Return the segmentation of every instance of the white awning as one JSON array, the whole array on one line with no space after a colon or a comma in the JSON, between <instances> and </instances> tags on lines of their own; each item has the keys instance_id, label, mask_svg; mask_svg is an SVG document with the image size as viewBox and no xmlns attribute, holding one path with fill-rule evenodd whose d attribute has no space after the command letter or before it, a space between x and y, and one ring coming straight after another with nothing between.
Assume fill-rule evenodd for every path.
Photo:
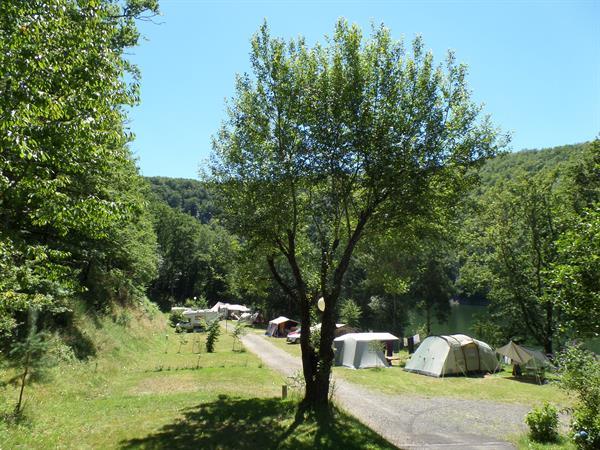
<instances>
[{"instance_id":1,"label":"white awning","mask_svg":"<svg viewBox=\"0 0 600 450\"><path fill-rule=\"evenodd\" d=\"M386 341L399 340L396 336L386 332L380 332L376 333L374 332L372 333L348 333L333 340L336 341L342 341L351 339L357 341Z\"/></svg>"}]
</instances>

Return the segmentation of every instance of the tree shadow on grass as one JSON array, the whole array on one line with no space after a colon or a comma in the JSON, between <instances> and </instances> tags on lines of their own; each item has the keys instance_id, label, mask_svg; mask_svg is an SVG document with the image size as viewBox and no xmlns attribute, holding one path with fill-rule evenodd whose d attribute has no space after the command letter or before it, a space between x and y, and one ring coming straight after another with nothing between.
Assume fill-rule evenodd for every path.
<instances>
[{"instance_id":1,"label":"tree shadow on grass","mask_svg":"<svg viewBox=\"0 0 600 450\"><path fill-rule=\"evenodd\" d=\"M334 411L333 419L326 421L317 420L299 413L296 402L274 398L266 399L260 398L244 399L220 396L218 400L200 405L183 411L184 417L176 422L166 425L158 431L145 437L121 442L121 448L126 449L241 449L335 449L394 448L379 436L353 419L338 411Z\"/></svg>"}]
</instances>

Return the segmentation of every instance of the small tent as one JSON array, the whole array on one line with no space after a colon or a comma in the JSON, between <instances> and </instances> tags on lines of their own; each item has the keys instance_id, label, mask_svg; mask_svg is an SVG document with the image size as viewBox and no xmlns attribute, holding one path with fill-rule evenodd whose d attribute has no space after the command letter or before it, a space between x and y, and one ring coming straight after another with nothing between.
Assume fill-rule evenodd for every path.
<instances>
[{"instance_id":1,"label":"small tent","mask_svg":"<svg viewBox=\"0 0 600 450\"><path fill-rule=\"evenodd\" d=\"M299 322L296 321L283 316L280 316L270 321L267 328L266 335L272 337L285 337L292 328L298 326Z\"/></svg>"},{"instance_id":2,"label":"small tent","mask_svg":"<svg viewBox=\"0 0 600 450\"><path fill-rule=\"evenodd\" d=\"M397 337L389 333L348 333L334 339L335 357L335 365L358 369L372 367L386 367L388 365L383 352L383 343L391 341L398 341Z\"/></svg>"},{"instance_id":3,"label":"small tent","mask_svg":"<svg viewBox=\"0 0 600 450\"><path fill-rule=\"evenodd\" d=\"M450 375L463 375L476 372L494 372L498 369L499 365L494 352L490 346L484 342L476 340L466 335L459 334L455 335L427 337L420 345L405 366L406 371L437 377L442 377Z\"/></svg>"},{"instance_id":4,"label":"small tent","mask_svg":"<svg viewBox=\"0 0 600 450\"><path fill-rule=\"evenodd\" d=\"M552 366L548 358L541 352L537 350L522 346L521 346L511 341L506 345L495 350L499 354L505 356L510 359L512 363L521 365L528 369L547 368Z\"/></svg>"}]
</instances>

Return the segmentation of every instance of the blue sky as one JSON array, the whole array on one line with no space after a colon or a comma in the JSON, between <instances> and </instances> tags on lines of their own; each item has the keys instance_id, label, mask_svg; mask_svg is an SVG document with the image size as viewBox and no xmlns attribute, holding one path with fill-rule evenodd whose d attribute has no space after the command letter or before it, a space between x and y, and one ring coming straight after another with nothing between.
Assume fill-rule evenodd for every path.
<instances>
[{"instance_id":1,"label":"blue sky","mask_svg":"<svg viewBox=\"0 0 600 450\"><path fill-rule=\"evenodd\" d=\"M132 111L130 126L136 137L132 147L143 175L197 178L200 165L210 155L211 139L224 117L224 100L232 95L235 75L249 69L249 39L266 17L273 35L289 38L304 35L310 44L318 41L331 32L337 19L342 16L368 31L372 22L387 24L395 38L403 38L408 42L417 34L421 34L438 62L442 60L447 49L455 50L458 60L469 65L469 83L476 101L484 104L494 123L513 135L512 150L553 146L590 140L600 133L600 0L526 1L458 1L426 0L421 1L251 0L161 0L162 16L155 20L161 24L142 23L140 27L145 39L138 48L131 50L131 58L142 71L141 104Z\"/></svg>"}]
</instances>

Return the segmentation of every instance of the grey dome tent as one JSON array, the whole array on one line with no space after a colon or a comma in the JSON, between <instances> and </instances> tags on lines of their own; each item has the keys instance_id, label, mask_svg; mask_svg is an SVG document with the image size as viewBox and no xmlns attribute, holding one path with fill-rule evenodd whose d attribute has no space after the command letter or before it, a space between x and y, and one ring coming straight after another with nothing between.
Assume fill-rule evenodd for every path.
<instances>
[{"instance_id":1,"label":"grey dome tent","mask_svg":"<svg viewBox=\"0 0 600 450\"><path fill-rule=\"evenodd\" d=\"M348 333L334 339L335 357L335 365L339 366L343 366L356 369L372 367L387 367L388 365L383 352L383 347L382 343L399 339L390 333Z\"/></svg>"},{"instance_id":2,"label":"grey dome tent","mask_svg":"<svg viewBox=\"0 0 600 450\"><path fill-rule=\"evenodd\" d=\"M484 342L476 340L466 335L459 334L446 336L430 336L424 340L405 366L406 371L437 377L442 377L450 375L463 375L476 372L494 372L498 370L499 365L494 352L490 346Z\"/></svg>"}]
</instances>

